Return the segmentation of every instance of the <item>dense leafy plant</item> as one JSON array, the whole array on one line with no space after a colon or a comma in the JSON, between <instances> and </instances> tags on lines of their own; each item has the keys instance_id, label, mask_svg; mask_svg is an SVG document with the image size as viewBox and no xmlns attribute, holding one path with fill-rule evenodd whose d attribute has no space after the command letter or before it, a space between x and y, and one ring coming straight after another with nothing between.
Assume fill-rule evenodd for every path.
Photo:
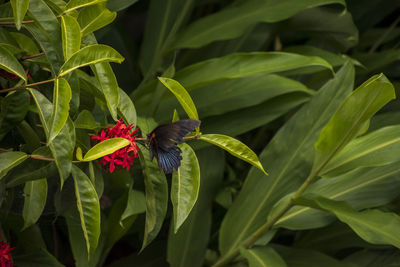
<instances>
[{"instance_id":1,"label":"dense leafy plant","mask_svg":"<svg viewBox=\"0 0 400 267\"><path fill-rule=\"evenodd\" d=\"M381 0L278 0L197 1L189 0L140 1L130 0L12 0L0 2L0 94L1 100L0 129L0 263L22 266L298 266L389 266L400 262L399 178L399 105L395 100L400 34L396 12L400 3L394 0L389 6ZM180 168L171 175L165 175L149 157L149 152L145 145L146 135L159 124L176 121L181 118L201 119L201 125L180 147L183 157ZM260 152L260 160L253 151Z\"/></svg>"}]
</instances>

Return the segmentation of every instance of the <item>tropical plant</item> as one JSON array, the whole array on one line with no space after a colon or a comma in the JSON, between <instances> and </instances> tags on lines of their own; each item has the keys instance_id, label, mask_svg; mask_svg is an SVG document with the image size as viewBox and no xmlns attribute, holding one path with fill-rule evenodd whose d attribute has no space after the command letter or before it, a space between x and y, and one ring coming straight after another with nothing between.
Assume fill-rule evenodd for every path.
<instances>
[{"instance_id":1,"label":"tropical plant","mask_svg":"<svg viewBox=\"0 0 400 267\"><path fill-rule=\"evenodd\" d=\"M399 215L400 169L400 107L395 99L400 38L398 11L400 1L322 0L212 0L204 1L182 0L147 1L127 0L0 0L0 238L0 264L23 266L215 266L396 266L400 261L400 219ZM182 154L181 166L171 174L166 174L150 159L147 134L159 125L188 118L202 121L201 125L178 146Z\"/></svg>"}]
</instances>

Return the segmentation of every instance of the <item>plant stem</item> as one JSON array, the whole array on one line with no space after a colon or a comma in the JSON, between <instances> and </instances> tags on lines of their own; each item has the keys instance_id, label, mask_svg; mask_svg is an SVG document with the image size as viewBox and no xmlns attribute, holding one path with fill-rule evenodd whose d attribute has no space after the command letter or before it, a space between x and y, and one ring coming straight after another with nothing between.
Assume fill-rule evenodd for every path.
<instances>
[{"instance_id":1,"label":"plant stem","mask_svg":"<svg viewBox=\"0 0 400 267\"><path fill-rule=\"evenodd\" d=\"M55 159L53 158L48 158L37 155L28 155L28 157L33 159L47 161L55 161ZM7 152L14 152L13 150L2 148L0 148L0 151Z\"/></svg>"},{"instance_id":2,"label":"plant stem","mask_svg":"<svg viewBox=\"0 0 400 267\"><path fill-rule=\"evenodd\" d=\"M196 139L200 138L201 134L200 135L196 135L192 136L183 137L184 140L187 140ZM146 138L135 138L136 141L145 141L148 139Z\"/></svg>"},{"instance_id":3,"label":"plant stem","mask_svg":"<svg viewBox=\"0 0 400 267\"><path fill-rule=\"evenodd\" d=\"M34 58L39 57L45 54L43 53L45 52L42 52L37 54L21 57L22 61L23 60Z\"/></svg>"},{"instance_id":4,"label":"plant stem","mask_svg":"<svg viewBox=\"0 0 400 267\"><path fill-rule=\"evenodd\" d=\"M10 22L0 22L0 25L15 25L15 22L14 22L8 21ZM36 21L32 20L28 20L26 21L22 21L22 24L34 23Z\"/></svg>"},{"instance_id":5,"label":"plant stem","mask_svg":"<svg viewBox=\"0 0 400 267\"><path fill-rule=\"evenodd\" d=\"M212 267L219 267L229 263L233 259L238 256L240 247L243 247L247 249L251 247L263 234L270 230L279 219L291 208L295 205L294 200L302 195L310 183L312 182L319 172L320 168L316 170L311 172L304 182L290 199L289 201L268 220L261 226L238 247L230 251L221 257Z\"/></svg>"},{"instance_id":6,"label":"plant stem","mask_svg":"<svg viewBox=\"0 0 400 267\"><path fill-rule=\"evenodd\" d=\"M23 85L10 88L0 90L0 93L4 93L6 92L13 91L26 88L26 87L30 87L51 82L52 82L56 79L53 78L53 79L46 80L34 83L28 84Z\"/></svg>"}]
</instances>

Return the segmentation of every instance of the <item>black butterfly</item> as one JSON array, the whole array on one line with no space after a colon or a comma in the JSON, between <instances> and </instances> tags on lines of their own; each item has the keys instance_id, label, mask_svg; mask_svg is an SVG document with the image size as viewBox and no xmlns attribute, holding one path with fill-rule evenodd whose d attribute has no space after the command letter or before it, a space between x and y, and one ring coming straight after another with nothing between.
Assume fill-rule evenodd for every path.
<instances>
[{"instance_id":1,"label":"black butterfly","mask_svg":"<svg viewBox=\"0 0 400 267\"><path fill-rule=\"evenodd\" d=\"M172 173L174 168L177 170L181 163L182 158L181 155L181 149L176 145L184 142L183 137L189 133L195 130L200 125L201 121L193 119L187 119L185 120L181 120L173 123L157 126L151 133L147 135L147 139L146 142L149 148L150 154L150 161L155 157L157 158L159 168L163 170L167 174Z\"/></svg>"}]
</instances>

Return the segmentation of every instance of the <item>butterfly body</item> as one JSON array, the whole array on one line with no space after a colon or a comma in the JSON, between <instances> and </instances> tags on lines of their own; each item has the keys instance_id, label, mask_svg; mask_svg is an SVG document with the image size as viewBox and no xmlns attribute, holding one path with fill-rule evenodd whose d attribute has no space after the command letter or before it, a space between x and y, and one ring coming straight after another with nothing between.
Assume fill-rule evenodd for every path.
<instances>
[{"instance_id":1,"label":"butterfly body","mask_svg":"<svg viewBox=\"0 0 400 267\"><path fill-rule=\"evenodd\" d=\"M182 159L181 154L181 149L176 145L184 142L184 136L193 131L202 123L199 120L189 119L186 120L181 120L173 123L157 126L151 133L147 135L147 139L146 142L149 148L150 154L150 161L155 157L157 158L159 168L163 170L166 173L172 173L174 168L177 170L180 165Z\"/></svg>"}]
</instances>

